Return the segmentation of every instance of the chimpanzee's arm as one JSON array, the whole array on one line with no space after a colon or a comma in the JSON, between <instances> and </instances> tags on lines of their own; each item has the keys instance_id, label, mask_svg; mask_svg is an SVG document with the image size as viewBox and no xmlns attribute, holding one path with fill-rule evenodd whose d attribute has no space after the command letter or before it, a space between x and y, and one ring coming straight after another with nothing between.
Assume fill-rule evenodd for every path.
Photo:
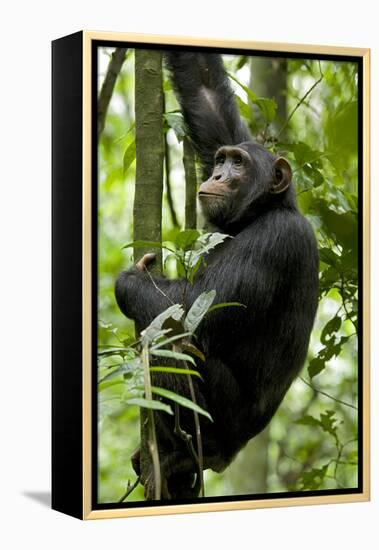
<instances>
[{"instance_id":1,"label":"chimpanzee's arm","mask_svg":"<svg viewBox=\"0 0 379 550\"><path fill-rule=\"evenodd\" d=\"M215 302L239 301L245 305L254 303L254 309L259 310L262 303L266 301L266 294L274 291L277 280L277 272L265 268L264 261L259 258L260 251L254 254L253 245L250 239L241 235L233 239L229 239L219 246L206 257L206 269L201 268L192 285L184 279L178 279L172 280L161 277L154 276L147 272L146 266L152 261L143 262L147 255L135 266L119 275L116 284L116 298L121 311L129 318L133 319L142 330L160 313L175 303L181 303L188 310L197 297L203 292L213 290L217 291ZM224 317L219 315L212 318L213 331L217 330L214 325L215 319ZM256 258L262 263L258 269ZM228 318L233 314L228 310Z\"/></svg>"},{"instance_id":2,"label":"chimpanzee's arm","mask_svg":"<svg viewBox=\"0 0 379 550\"><path fill-rule=\"evenodd\" d=\"M175 303L182 303L184 290L185 281L180 279L176 280L169 280L162 277L152 276L146 270L142 271L135 266L130 269L121 273L118 278L116 283L115 292L117 302L122 312L129 318L134 320L140 330L148 326L157 315Z\"/></svg>"},{"instance_id":3,"label":"chimpanzee's arm","mask_svg":"<svg viewBox=\"0 0 379 550\"><path fill-rule=\"evenodd\" d=\"M188 130L194 146L203 164L205 179L209 177L212 171L215 151L222 145L235 145L251 139L251 135L240 117L234 94L224 69L221 56L217 54L209 54L171 51L166 54L167 64L171 72L172 79Z\"/></svg>"}]
</instances>

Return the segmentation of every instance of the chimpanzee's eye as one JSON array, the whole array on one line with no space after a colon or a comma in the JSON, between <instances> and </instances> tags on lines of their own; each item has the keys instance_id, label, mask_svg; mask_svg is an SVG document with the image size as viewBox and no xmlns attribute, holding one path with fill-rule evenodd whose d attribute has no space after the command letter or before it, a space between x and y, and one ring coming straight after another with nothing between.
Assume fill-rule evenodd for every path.
<instances>
[{"instance_id":1,"label":"chimpanzee's eye","mask_svg":"<svg viewBox=\"0 0 379 550\"><path fill-rule=\"evenodd\" d=\"M216 158L216 164L224 164L225 160L225 155L218 155Z\"/></svg>"},{"instance_id":2,"label":"chimpanzee's eye","mask_svg":"<svg viewBox=\"0 0 379 550\"><path fill-rule=\"evenodd\" d=\"M238 155L234 157L234 164L239 166L240 165L242 164L242 157L239 155Z\"/></svg>"}]
</instances>

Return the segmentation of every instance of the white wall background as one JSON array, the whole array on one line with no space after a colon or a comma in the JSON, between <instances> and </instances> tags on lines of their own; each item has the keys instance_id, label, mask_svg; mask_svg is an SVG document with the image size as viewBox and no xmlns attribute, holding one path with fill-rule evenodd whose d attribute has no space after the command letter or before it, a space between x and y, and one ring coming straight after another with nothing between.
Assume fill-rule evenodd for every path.
<instances>
[{"instance_id":1,"label":"white wall background","mask_svg":"<svg viewBox=\"0 0 379 550\"><path fill-rule=\"evenodd\" d=\"M330 0L237 0L233 2L194 0L91 1L67 0L58 2L14 0L1 5L0 163L0 259L0 322L1 346L0 405L1 409L0 452L0 542L3 548L102 548L181 548L229 547L276 548L296 550L377 548L378 540L378 368L378 313L373 311L372 396L373 445L372 450L372 503L249 511L100 521L83 523L52 511L40 502L49 490L50 476L50 40L83 29L202 36L237 39L372 47L372 142L373 280L372 299L373 309L378 306L378 212L378 136L379 60L376 3L372 1ZM36 492L38 499L30 497Z\"/></svg>"}]
</instances>

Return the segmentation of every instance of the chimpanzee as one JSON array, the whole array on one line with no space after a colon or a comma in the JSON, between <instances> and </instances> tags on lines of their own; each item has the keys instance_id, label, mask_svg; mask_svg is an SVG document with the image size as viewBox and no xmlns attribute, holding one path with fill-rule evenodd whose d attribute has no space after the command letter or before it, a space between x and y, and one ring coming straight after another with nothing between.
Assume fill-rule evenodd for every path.
<instances>
[{"instance_id":1,"label":"chimpanzee","mask_svg":"<svg viewBox=\"0 0 379 550\"><path fill-rule=\"evenodd\" d=\"M231 236L207 255L206 262L185 295L187 309L203 291L216 289L216 302L239 302L247 307L221 308L205 317L198 330L196 343L207 359L199 368L203 381L193 378L197 402L211 414L213 423L201 416L201 430L205 469L209 468L219 472L227 467L241 448L268 424L305 361L318 301L318 251L313 229L297 208L290 165L284 158L275 156L253 140L240 117L234 95L219 54L174 51L166 53L166 60L192 143L203 168L204 182L199 188L198 195L204 215L216 230ZM184 279L170 280L147 273L147 266L153 258L151 254L143 257L135 266L119 275L116 285L116 296L119 308L141 328L145 327L161 312L174 303L183 301ZM163 479L162 498L184 499L198 497L199 485L196 481L197 466L187 447L174 428L174 420L168 414L155 412ZM187 377L161 374L155 383L189 397ZM180 426L195 439L193 411L180 407ZM144 480L146 498L154 498L154 478L152 473ZM134 466L138 473L138 453L134 458Z\"/></svg>"}]
</instances>

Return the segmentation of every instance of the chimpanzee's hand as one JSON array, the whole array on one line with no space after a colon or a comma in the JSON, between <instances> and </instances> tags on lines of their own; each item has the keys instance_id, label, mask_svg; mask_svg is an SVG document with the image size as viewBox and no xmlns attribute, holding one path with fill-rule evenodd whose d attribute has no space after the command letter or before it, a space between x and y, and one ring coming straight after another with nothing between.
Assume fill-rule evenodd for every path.
<instances>
[{"instance_id":1,"label":"chimpanzee's hand","mask_svg":"<svg viewBox=\"0 0 379 550\"><path fill-rule=\"evenodd\" d=\"M143 271L148 268L146 267L150 264L154 262L156 258L156 254L152 253L147 253L136 263L135 267L140 271Z\"/></svg>"}]
</instances>

